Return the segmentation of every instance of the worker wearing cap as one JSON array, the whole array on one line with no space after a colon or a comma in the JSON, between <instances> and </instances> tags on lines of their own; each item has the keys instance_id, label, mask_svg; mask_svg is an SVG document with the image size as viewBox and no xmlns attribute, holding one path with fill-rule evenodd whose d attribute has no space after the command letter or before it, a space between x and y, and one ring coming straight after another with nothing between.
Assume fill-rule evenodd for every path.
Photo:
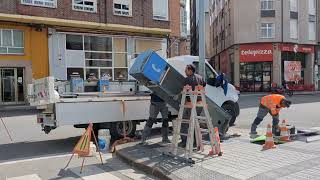
<instances>
[{"instance_id":1,"label":"worker wearing cap","mask_svg":"<svg viewBox=\"0 0 320 180\"><path fill-rule=\"evenodd\" d=\"M149 113L149 118L146 123L144 127L144 129L142 133L142 140L141 144L147 144L146 141L148 138L150 136L153 124L157 122L157 117L160 111L162 118L162 130L161 128L162 134L162 143L170 143L170 141L168 138L169 132L168 108L166 102L156 95L152 93L151 96L151 101Z\"/></svg>"},{"instance_id":2,"label":"worker wearing cap","mask_svg":"<svg viewBox=\"0 0 320 180\"><path fill-rule=\"evenodd\" d=\"M195 73L196 70L194 65L192 64L190 64L186 66L185 71L186 77L184 82L184 86L188 85L192 87L192 90L195 90L195 87L199 85L203 86L204 88L206 85L206 84L201 76ZM183 123L181 125L181 133L186 134L188 133L189 124ZM184 147L186 146L187 138L186 136L182 135L181 136L181 140L183 140L179 143L179 147ZM186 109L184 110L183 119L189 119L191 114L191 109ZM196 108L197 114L199 115L202 111L202 109L200 108ZM190 97L186 97L186 101L189 102L190 102ZM200 100L200 97L197 99ZM195 140L194 143L196 142Z\"/></svg>"},{"instance_id":3,"label":"worker wearing cap","mask_svg":"<svg viewBox=\"0 0 320 180\"><path fill-rule=\"evenodd\" d=\"M261 98L259 110L257 116L251 126L251 130L250 135L251 138L255 138L258 137L256 130L258 125L262 122L264 118L269 112L273 119L273 126L272 131L274 135L278 130L279 118L280 109L285 108L289 108L291 104L291 101L287 100L283 95L275 94L270 94L272 95L268 95Z\"/></svg>"}]
</instances>

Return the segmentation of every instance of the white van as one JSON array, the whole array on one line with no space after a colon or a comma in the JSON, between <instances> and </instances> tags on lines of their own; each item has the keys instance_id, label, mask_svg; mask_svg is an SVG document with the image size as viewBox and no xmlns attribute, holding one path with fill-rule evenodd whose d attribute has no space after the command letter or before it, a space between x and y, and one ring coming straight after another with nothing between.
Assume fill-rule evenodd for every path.
<instances>
[{"instance_id":1,"label":"white van","mask_svg":"<svg viewBox=\"0 0 320 180\"><path fill-rule=\"evenodd\" d=\"M232 125L235 123L236 119L240 112L238 103L239 97L239 91L235 89L235 87L229 83L228 86L228 90L226 96L224 93L223 89L220 87L216 87L212 85L208 84L206 86L207 97L208 97L212 100L218 105L228 112L232 117L229 124ZM199 56L192 56L186 55L188 56L179 56L171 58L168 59L168 63L176 69L179 73L184 75L185 76L186 76L184 71L186 66L189 64L192 64L196 66L196 69L198 69L199 60ZM206 75L205 79L207 80L210 78L215 78L218 74L206 60Z\"/></svg>"}]
</instances>

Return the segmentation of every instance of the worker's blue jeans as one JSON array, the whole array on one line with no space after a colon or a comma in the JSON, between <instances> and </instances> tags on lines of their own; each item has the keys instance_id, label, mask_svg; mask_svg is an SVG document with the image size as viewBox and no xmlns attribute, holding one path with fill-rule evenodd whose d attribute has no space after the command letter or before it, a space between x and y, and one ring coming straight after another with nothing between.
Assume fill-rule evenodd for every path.
<instances>
[{"instance_id":1,"label":"worker's blue jeans","mask_svg":"<svg viewBox=\"0 0 320 180\"><path fill-rule=\"evenodd\" d=\"M270 110L262 106L260 106L258 111L257 116L251 126L251 134L257 134L256 130L258 126L263 120L266 115L267 117L267 115L270 111ZM277 132L279 121L279 114L275 115L272 115L273 120L272 124L273 124L272 130L275 135L276 130Z\"/></svg>"}]
</instances>

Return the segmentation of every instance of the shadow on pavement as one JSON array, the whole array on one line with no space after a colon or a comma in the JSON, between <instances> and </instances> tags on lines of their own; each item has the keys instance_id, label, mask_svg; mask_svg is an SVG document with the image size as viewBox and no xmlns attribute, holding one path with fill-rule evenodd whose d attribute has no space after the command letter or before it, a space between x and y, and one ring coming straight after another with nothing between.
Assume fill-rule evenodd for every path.
<instances>
[{"instance_id":1,"label":"shadow on pavement","mask_svg":"<svg viewBox=\"0 0 320 180\"><path fill-rule=\"evenodd\" d=\"M30 109L26 110L0 110L0 116L4 118L5 117L23 116L30 115L37 115L35 114L39 113L39 111L35 109Z\"/></svg>"},{"instance_id":2,"label":"shadow on pavement","mask_svg":"<svg viewBox=\"0 0 320 180\"><path fill-rule=\"evenodd\" d=\"M58 174L56 178L52 178L49 180L58 180L68 178L80 178L69 169L65 170L66 169L61 169Z\"/></svg>"},{"instance_id":3,"label":"shadow on pavement","mask_svg":"<svg viewBox=\"0 0 320 180\"><path fill-rule=\"evenodd\" d=\"M3 162L17 160L22 159L26 159L44 156L47 156L60 154L71 153L73 149L73 148L79 139L81 137L74 137L66 139L50 140L46 141L28 142L22 142L10 144L6 144L0 145L0 154L2 154L2 156L0 156L0 163Z\"/></svg>"}]
</instances>

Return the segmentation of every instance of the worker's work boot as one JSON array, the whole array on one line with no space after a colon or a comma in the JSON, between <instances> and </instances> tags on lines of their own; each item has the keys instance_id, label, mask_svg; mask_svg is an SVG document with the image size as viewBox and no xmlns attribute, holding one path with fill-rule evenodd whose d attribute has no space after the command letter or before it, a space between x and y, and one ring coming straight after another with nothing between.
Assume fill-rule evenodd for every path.
<instances>
[{"instance_id":1,"label":"worker's work boot","mask_svg":"<svg viewBox=\"0 0 320 180\"><path fill-rule=\"evenodd\" d=\"M280 136L280 130L278 125L274 126L272 128L272 134L275 136Z\"/></svg>"},{"instance_id":2,"label":"worker's work boot","mask_svg":"<svg viewBox=\"0 0 320 180\"><path fill-rule=\"evenodd\" d=\"M257 125L253 123L251 126L251 130L249 134L251 139L255 139L255 138L259 137L259 136L256 130L257 129Z\"/></svg>"},{"instance_id":3,"label":"worker's work boot","mask_svg":"<svg viewBox=\"0 0 320 180\"><path fill-rule=\"evenodd\" d=\"M145 126L142 133L142 139L140 144L142 145L146 145L148 143L146 141L149 137L151 133L152 128L151 128L147 126Z\"/></svg>"},{"instance_id":4,"label":"worker's work boot","mask_svg":"<svg viewBox=\"0 0 320 180\"><path fill-rule=\"evenodd\" d=\"M163 127L162 130L162 143L168 144L166 143L171 143L171 142L168 137L169 133L169 128L167 127Z\"/></svg>"}]
</instances>

